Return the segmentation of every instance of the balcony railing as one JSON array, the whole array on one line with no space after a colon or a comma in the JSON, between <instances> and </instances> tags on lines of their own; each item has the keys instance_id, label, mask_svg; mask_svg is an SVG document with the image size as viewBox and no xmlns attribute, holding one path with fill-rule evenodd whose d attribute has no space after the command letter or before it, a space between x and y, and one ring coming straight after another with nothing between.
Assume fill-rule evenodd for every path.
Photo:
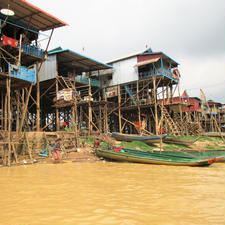
<instances>
[{"instance_id":1,"label":"balcony railing","mask_svg":"<svg viewBox=\"0 0 225 225\"><path fill-rule=\"evenodd\" d=\"M77 76L76 79L76 81L84 84L89 84L89 79L81 76ZM100 81L94 79L90 79L90 82L92 86L100 87Z\"/></svg>"},{"instance_id":2,"label":"balcony railing","mask_svg":"<svg viewBox=\"0 0 225 225\"><path fill-rule=\"evenodd\" d=\"M22 51L23 53L27 53L28 54L36 57L43 58L44 56L44 50L32 45L28 45L24 43L23 46ZM16 48L19 48L19 44L18 47Z\"/></svg>"},{"instance_id":3,"label":"balcony railing","mask_svg":"<svg viewBox=\"0 0 225 225\"><path fill-rule=\"evenodd\" d=\"M139 77L140 79L147 78L155 76L161 76L161 75L166 77L175 81L178 81L179 79L179 77L168 70L163 68L164 69L159 68L161 69L154 69L153 71L143 72L139 73Z\"/></svg>"},{"instance_id":4,"label":"balcony railing","mask_svg":"<svg viewBox=\"0 0 225 225\"><path fill-rule=\"evenodd\" d=\"M8 66L9 74L19 79L24 80L31 82L36 83L36 71L31 69L29 69L23 66L18 67L14 65L11 65L9 62Z\"/></svg>"}]
</instances>

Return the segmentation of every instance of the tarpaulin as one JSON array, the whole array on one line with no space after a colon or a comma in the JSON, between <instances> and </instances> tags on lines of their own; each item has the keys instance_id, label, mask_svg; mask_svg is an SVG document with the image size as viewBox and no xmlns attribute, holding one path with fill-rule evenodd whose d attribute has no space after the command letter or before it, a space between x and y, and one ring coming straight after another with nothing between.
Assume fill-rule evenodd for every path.
<instances>
[{"instance_id":1,"label":"tarpaulin","mask_svg":"<svg viewBox=\"0 0 225 225\"><path fill-rule=\"evenodd\" d=\"M4 35L3 36L3 45L9 45L13 47L17 48L18 44L18 40L8 37Z\"/></svg>"}]
</instances>

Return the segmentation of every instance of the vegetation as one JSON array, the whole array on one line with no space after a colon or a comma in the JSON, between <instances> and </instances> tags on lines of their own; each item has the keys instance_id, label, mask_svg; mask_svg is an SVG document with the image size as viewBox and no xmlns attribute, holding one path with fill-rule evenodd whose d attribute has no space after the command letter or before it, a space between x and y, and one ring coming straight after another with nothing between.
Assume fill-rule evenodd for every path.
<instances>
[{"instance_id":1,"label":"vegetation","mask_svg":"<svg viewBox=\"0 0 225 225\"><path fill-rule=\"evenodd\" d=\"M162 148L165 150L181 150L185 149L214 150L224 150L225 148L225 144L221 138L215 137L207 137L203 136L199 137L195 136L181 136L177 138L179 138L189 140L193 140L198 138L198 139L193 145L188 147L184 145L163 143ZM117 142L116 145L117 146L130 149L153 150L156 149L160 149L160 144L151 145L151 146L139 141L135 141L131 142ZM91 146L93 146L95 138L93 137L89 137L91 138L81 138L81 143L84 142ZM100 146L103 147L107 147L109 144L107 142L101 141Z\"/></svg>"}]
</instances>

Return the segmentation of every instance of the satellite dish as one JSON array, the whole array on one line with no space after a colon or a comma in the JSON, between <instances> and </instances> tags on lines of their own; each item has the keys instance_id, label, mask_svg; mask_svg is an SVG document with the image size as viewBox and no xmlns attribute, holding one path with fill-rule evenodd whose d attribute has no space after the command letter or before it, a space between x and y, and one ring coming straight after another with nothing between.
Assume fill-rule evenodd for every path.
<instances>
[{"instance_id":1,"label":"satellite dish","mask_svg":"<svg viewBox=\"0 0 225 225\"><path fill-rule=\"evenodd\" d=\"M14 11L13 11L9 9L4 8L6 9L1 9L0 11L3 15L10 16L14 16L15 15Z\"/></svg>"}]
</instances>

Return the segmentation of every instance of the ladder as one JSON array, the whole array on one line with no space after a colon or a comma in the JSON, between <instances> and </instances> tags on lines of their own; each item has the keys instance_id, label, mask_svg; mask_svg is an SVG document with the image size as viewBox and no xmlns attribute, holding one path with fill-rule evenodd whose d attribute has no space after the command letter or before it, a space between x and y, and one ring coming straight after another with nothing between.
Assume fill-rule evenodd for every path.
<instances>
[{"instance_id":1,"label":"ladder","mask_svg":"<svg viewBox=\"0 0 225 225\"><path fill-rule=\"evenodd\" d=\"M136 97L135 94L137 93L132 93L132 92L129 88L129 87L125 85L124 87L129 96L135 105L136 105L137 101L136 103Z\"/></svg>"},{"instance_id":2,"label":"ladder","mask_svg":"<svg viewBox=\"0 0 225 225\"><path fill-rule=\"evenodd\" d=\"M162 120L164 120L165 124L166 122L168 126L166 126L166 132L170 132L175 136L181 135L181 129L179 125L173 120L168 112L168 111L163 105L159 104L160 110L161 108L162 116L163 116Z\"/></svg>"}]
</instances>

